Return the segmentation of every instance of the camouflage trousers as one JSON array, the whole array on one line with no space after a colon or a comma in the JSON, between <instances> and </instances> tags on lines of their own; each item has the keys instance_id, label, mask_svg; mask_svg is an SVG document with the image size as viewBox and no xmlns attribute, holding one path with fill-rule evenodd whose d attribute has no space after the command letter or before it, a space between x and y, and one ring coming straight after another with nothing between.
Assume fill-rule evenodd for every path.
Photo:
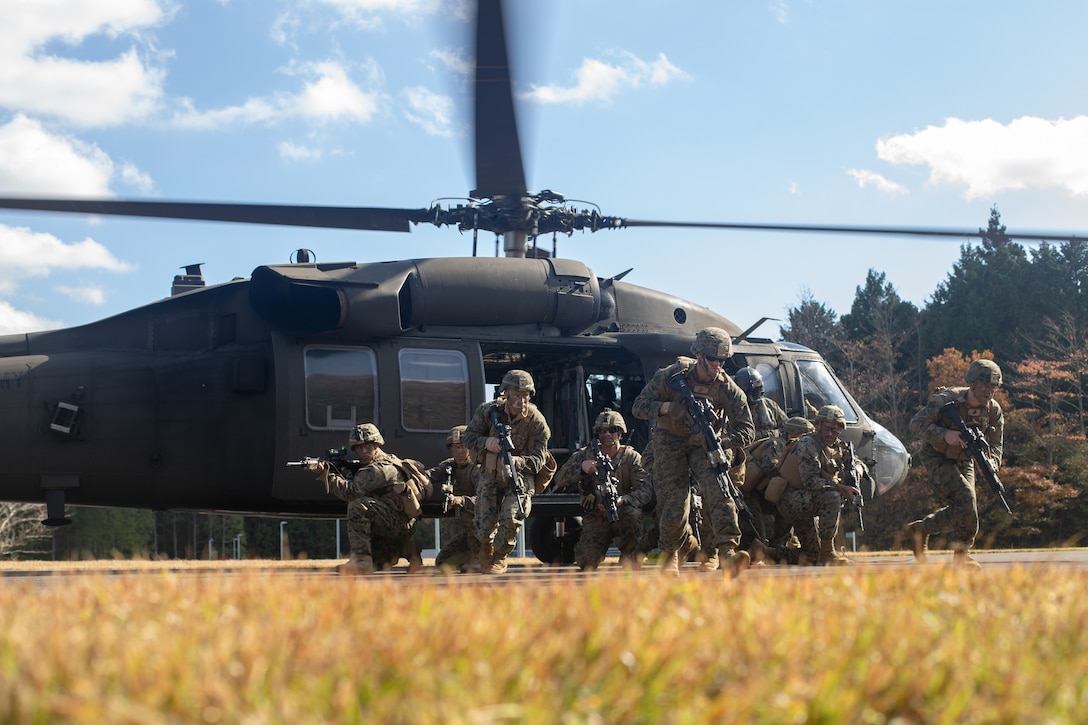
<instances>
[{"instance_id":1,"label":"camouflage trousers","mask_svg":"<svg viewBox=\"0 0 1088 725\"><path fill-rule=\"evenodd\" d=\"M920 457L926 469L930 486L936 499L943 507L923 518L921 530L927 535L947 533L950 548L971 548L978 533L979 523L975 482L974 462L970 459L960 460L949 459L928 445L923 449Z\"/></svg>"},{"instance_id":2,"label":"camouflage trousers","mask_svg":"<svg viewBox=\"0 0 1088 725\"><path fill-rule=\"evenodd\" d=\"M379 569L394 565L399 561L406 544L413 534L417 520L400 511L384 500L366 497L362 499L349 502L347 509L347 530L350 549L355 555L370 555L373 559L375 567Z\"/></svg>"},{"instance_id":3,"label":"camouflage trousers","mask_svg":"<svg viewBox=\"0 0 1088 725\"><path fill-rule=\"evenodd\" d=\"M518 532L531 509L531 495L526 493L516 496L511 492L508 482L494 480L487 476L482 476L477 485L476 507L474 521L476 536L481 546L488 541L493 544L495 557L507 556L514 549ZM519 513L519 499L522 509Z\"/></svg>"},{"instance_id":4,"label":"camouflage trousers","mask_svg":"<svg viewBox=\"0 0 1088 725\"><path fill-rule=\"evenodd\" d=\"M475 533L474 512L458 508L455 516L451 519L450 532L450 537L436 556L435 563L436 567L446 566L456 568L468 562L479 551L480 545Z\"/></svg>"},{"instance_id":5,"label":"camouflage trousers","mask_svg":"<svg viewBox=\"0 0 1088 725\"><path fill-rule=\"evenodd\" d=\"M631 555L637 550L642 518L641 508L625 505L618 508L619 520L614 523L609 521L606 512L596 511L583 516L581 535L574 549L575 563L582 568L596 568L603 561L614 538L622 555Z\"/></svg>"},{"instance_id":6,"label":"camouflage trousers","mask_svg":"<svg viewBox=\"0 0 1088 725\"><path fill-rule=\"evenodd\" d=\"M778 503L778 509L787 524L791 525L800 543L802 552L814 561L819 560L821 551L826 553L831 551L838 526L842 499L839 493L833 490L821 491L795 489L791 487L786 489Z\"/></svg>"},{"instance_id":7,"label":"camouflage trousers","mask_svg":"<svg viewBox=\"0 0 1088 725\"><path fill-rule=\"evenodd\" d=\"M692 532L688 522L691 504L690 476L694 477L703 502L705 516L711 536L702 535L702 546L718 550L723 554L735 551L740 541L740 532L736 507L732 499L724 494L708 461L706 451L700 446L691 446L689 437L678 437L659 427L654 430L651 442L654 458L653 477L659 515L659 544L662 550L677 550Z\"/></svg>"}]
</instances>

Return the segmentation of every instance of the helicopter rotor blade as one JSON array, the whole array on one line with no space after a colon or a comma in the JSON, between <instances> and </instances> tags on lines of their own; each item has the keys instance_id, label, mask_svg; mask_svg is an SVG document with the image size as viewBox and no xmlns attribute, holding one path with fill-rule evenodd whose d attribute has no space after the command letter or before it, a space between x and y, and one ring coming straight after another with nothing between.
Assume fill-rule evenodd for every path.
<instances>
[{"instance_id":1,"label":"helicopter rotor blade","mask_svg":"<svg viewBox=\"0 0 1088 725\"><path fill-rule=\"evenodd\" d=\"M53 212L119 216L127 216L288 226L402 232L410 231L410 222L430 221L430 212L426 209L415 209L286 205L272 204L115 200L23 198L4 197L0 199L0 208Z\"/></svg>"},{"instance_id":2,"label":"helicopter rotor blade","mask_svg":"<svg viewBox=\"0 0 1088 725\"><path fill-rule=\"evenodd\" d=\"M475 81L474 108L476 187L471 193L472 198L521 197L526 193L527 188L513 96L502 0L480 0L477 4Z\"/></svg>"},{"instance_id":3,"label":"helicopter rotor blade","mask_svg":"<svg viewBox=\"0 0 1088 725\"><path fill-rule=\"evenodd\" d=\"M748 231L835 234L869 236L903 236L976 239L987 235L985 229L966 229L915 227L797 224L748 223L723 222L686 222L641 220L614 218L602 228L697 228ZM1088 234L1062 233L1051 231L1007 232L1002 235L1008 238L1032 241L1075 241L1088 239Z\"/></svg>"}]
</instances>

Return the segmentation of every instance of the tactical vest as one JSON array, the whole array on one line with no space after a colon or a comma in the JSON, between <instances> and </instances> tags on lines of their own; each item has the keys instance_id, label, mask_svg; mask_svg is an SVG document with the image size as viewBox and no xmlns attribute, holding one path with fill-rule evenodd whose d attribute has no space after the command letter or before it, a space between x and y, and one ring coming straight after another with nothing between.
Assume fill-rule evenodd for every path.
<instances>
[{"instance_id":1,"label":"tactical vest","mask_svg":"<svg viewBox=\"0 0 1088 725\"><path fill-rule=\"evenodd\" d=\"M966 399L967 387L960 387L952 388L942 387L937 389L929 405L936 405L938 410L949 402L954 402L961 416L968 427L977 428L985 434L991 427L991 409L998 404L991 399L985 406L977 408L969 407ZM970 452L958 445L949 445L942 439L931 444L934 449L942 454L947 458L955 460L965 460L970 458ZM936 422L942 427L952 430L956 429L953 423L940 416Z\"/></svg>"}]
</instances>

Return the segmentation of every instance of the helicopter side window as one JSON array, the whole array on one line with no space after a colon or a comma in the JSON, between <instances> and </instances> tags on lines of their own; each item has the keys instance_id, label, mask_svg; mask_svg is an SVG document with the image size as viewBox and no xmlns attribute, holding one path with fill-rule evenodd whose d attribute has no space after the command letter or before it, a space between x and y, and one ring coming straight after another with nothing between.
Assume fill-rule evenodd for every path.
<instances>
[{"instance_id":1,"label":"helicopter side window","mask_svg":"<svg viewBox=\"0 0 1088 725\"><path fill-rule=\"evenodd\" d=\"M807 404L811 404L817 410L825 405L836 405L844 411L847 423L857 423L859 419L848 397L830 371L822 361L810 360L797 360L796 364L800 373L803 396Z\"/></svg>"},{"instance_id":2,"label":"helicopter side window","mask_svg":"<svg viewBox=\"0 0 1088 725\"><path fill-rule=\"evenodd\" d=\"M758 362L753 366L760 375L763 381L765 397L772 399L783 407L785 403L784 394L776 365L765 362Z\"/></svg>"},{"instance_id":3,"label":"helicopter side window","mask_svg":"<svg viewBox=\"0 0 1088 725\"><path fill-rule=\"evenodd\" d=\"M313 429L323 430L350 429L359 422L376 422L376 382L376 360L373 351L363 348L322 348L315 347L306 349L304 354L307 425Z\"/></svg>"},{"instance_id":4,"label":"helicopter side window","mask_svg":"<svg viewBox=\"0 0 1088 725\"><path fill-rule=\"evenodd\" d=\"M403 429L413 431L448 431L452 426L464 424L469 414L469 389L467 360L461 352L452 350L416 349L406 348L398 352L401 386L401 413Z\"/></svg>"}]
</instances>

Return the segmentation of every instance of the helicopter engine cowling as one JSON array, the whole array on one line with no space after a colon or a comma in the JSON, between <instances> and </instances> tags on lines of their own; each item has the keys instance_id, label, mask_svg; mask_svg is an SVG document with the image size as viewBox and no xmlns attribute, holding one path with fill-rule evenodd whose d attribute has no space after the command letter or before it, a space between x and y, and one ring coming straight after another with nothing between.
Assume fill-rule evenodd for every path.
<instances>
[{"instance_id":1,"label":"helicopter engine cowling","mask_svg":"<svg viewBox=\"0 0 1088 725\"><path fill-rule=\"evenodd\" d=\"M427 326L458 326L549 325L565 332L582 330L601 319L604 306L598 279L587 266L574 260L525 258L435 258L379 263L296 264L262 266L253 271L250 286L250 301L256 311L279 330L296 334L334 332L363 337L384 337Z\"/></svg>"}]
</instances>

